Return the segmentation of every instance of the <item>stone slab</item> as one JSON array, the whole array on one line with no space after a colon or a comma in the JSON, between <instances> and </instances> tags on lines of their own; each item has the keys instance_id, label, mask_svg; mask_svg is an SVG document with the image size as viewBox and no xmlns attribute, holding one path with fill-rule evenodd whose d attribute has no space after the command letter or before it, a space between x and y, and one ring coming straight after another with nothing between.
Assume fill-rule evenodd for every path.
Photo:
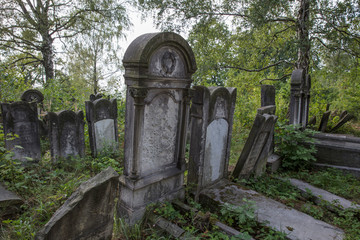
<instances>
[{"instance_id":1,"label":"stone slab","mask_svg":"<svg viewBox=\"0 0 360 240\"><path fill-rule=\"evenodd\" d=\"M292 185L298 188L301 192L306 194L307 193L311 192L311 193L315 199L315 203L319 203L324 200L325 201L334 204L339 207L346 209L353 208L360 209L360 205L353 203L350 201L344 198L338 196L329 192L311 185L310 184L300 180L292 178L291 178L289 179L288 179Z\"/></svg>"},{"instance_id":2,"label":"stone slab","mask_svg":"<svg viewBox=\"0 0 360 240\"><path fill-rule=\"evenodd\" d=\"M14 193L8 190L0 183L0 217L1 217L15 213L19 211L20 210L19 207L23 202L23 200L18 196Z\"/></svg>"},{"instance_id":3,"label":"stone slab","mask_svg":"<svg viewBox=\"0 0 360 240\"><path fill-rule=\"evenodd\" d=\"M272 173L274 173L280 168L281 164L281 160L280 156L276 155L277 154L272 154L272 156L271 154L267 160L267 166L268 170Z\"/></svg>"},{"instance_id":4,"label":"stone slab","mask_svg":"<svg viewBox=\"0 0 360 240\"><path fill-rule=\"evenodd\" d=\"M46 225L36 234L35 239L40 240L100 240L98 239L109 240L112 238L115 204L115 199L118 193L119 179L118 181L119 175L110 166L108 168L82 184L54 214Z\"/></svg>"},{"instance_id":5,"label":"stone slab","mask_svg":"<svg viewBox=\"0 0 360 240\"><path fill-rule=\"evenodd\" d=\"M101 151L105 147L111 146L114 147L116 146L115 129L114 124L114 120L112 119L104 119L94 123L95 133L95 139L97 151Z\"/></svg>"},{"instance_id":6,"label":"stone slab","mask_svg":"<svg viewBox=\"0 0 360 240\"><path fill-rule=\"evenodd\" d=\"M338 169L342 171L347 174L350 174L359 179L360 179L360 168L356 168L341 166L327 164L323 164L317 163L313 165L315 166L314 167L321 169L328 168L333 168Z\"/></svg>"},{"instance_id":7,"label":"stone slab","mask_svg":"<svg viewBox=\"0 0 360 240\"><path fill-rule=\"evenodd\" d=\"M238 206L245 204L243 200L244 198L255 202L257 218L259 222L261 222L274 229L286 233L288 238L294 240L331 240L339 240L344 238L344 234L343 230L316 219L306 214L286 206L283 204L262 195L252 190L244 190L239 186L226 180L223 180L211 188L205 189L201 192L200 201L209 203L215 207L220 204L228 203Z\"/></svg>"}]
</instances>

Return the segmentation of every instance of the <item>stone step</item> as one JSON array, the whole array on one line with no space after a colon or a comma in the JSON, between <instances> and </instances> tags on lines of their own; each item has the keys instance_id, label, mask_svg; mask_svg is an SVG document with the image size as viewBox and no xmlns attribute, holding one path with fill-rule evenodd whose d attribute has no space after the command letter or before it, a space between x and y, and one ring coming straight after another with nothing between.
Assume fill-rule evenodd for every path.
<instances>
[{"instance_id":1,"label":"stone step","mask_svg":"<svg viewBox=\"0 0 360 240\"><path fill-rule=\"evenodd\" d=\"M340 229L324 222L316 219L306 214L291 208L283 204L264 196L253 190L246 190L235 184L227 180L223 180L209 188L203 190L200 195L200 201L208 206L217 207L222 204L227 203L237 206L240 206L246 204L245 199L255 202L257 218L259 222L263 223L276 230L286 233L288 238L294 240L339 240L344 238L344 232Z\"/></svg>"},{"instance_id":2,"label":"stone step","mask_svg":"<svg viewBox=\"0 0 360 240\"><path fill-rule=\"evenodd\" d=\"M344 173L346 174L350 174L354 176L356 178L360 179L360 168L359 168L352 167L342 166L327 164L316 163L315 162L314 167L319 169L334 168L340 170Z\"/></svg>"},{"instance_id":3,"label":"stone step","mask_svg":"<svg viewBox=\"0 0 360 240\"><path fill-rule=\"evenodd\" d=\"M322 189L318 188L298 179L297 179L292 178L288 179L292 185L299 189L303 194L311 194L317 204L323 202L321 201L325 201L329 204L333 204L337 207L345 209L353 208L358 209L360 209L360 205L354 203L344 198L338 196Z\"/></svg>"}]
</instances>

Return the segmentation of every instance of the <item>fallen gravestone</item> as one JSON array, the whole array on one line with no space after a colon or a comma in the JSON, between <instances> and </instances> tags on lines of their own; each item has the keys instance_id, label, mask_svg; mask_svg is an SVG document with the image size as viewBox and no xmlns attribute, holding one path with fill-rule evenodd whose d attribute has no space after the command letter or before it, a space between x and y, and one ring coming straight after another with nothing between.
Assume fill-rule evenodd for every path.
<instances>
[{"instance_id":1,"label":"fallen gravestone","mask_svg":"<svg viewBox=\"0 0 360 240\"><path fill-rule=\"evenodd\" d=\"M0 183L0 218L11 215L20 211L20 207L23 202L23 200L13 192L9 191Z\"/></svg>"},{"instance_id":2,"label":"fallen gravestone","mask_svg":"<svg viewBox=\"0 0 360 240\"><path fill-rule=\"evenodd\" d=\"M58 210L54 214L49 221L36 235L35 239L40 240L97 240L101 239L108 240L112 239L112 235L114 219L115 205L115 200L118 195L119 183L118 179L119 175L110 167L80 185L80 186Z\"/></svg>"},{"instance_id":3,"label":"fallen gravestone","mask_svg":"<svg viewBox=\"0 0 360 240\"><path fill-rule=\"evenodd\" d=\"M105 149L116 150L118 146L117 125L117 103L116 99L109 100L100 98L93 101L85 101L86 114L86 118L88 122L88 129L91 149L93 157L96 157L99 153ZM95 97L91 98L94 99Z\"/></svg>"},{"instance_id":4,"label":"fallen gravestone","mask_svg":"<svg viewBox=\"0 0 360 240\"><path fill-rule=\"evenodd\" d=\"M232 175L236 178L248 178L251 174L255 174L255 176L258 176L265 172L266 164L269 156L271 156L273 149L273 134L275 123L277 118L274 114L275 110L275 106L267 106L258 109L258 114L257 114L248 138L242 151L238 161L236 165Z\"/></svg>"},{"instance_id":5,"label":"fallen gravestone","mask_svg":"<svg viewBox=\"0 0 360 240\"><path fill-rule=\"evenodd\" d=\"M344 238L344 231L338 228L316 219L304 213L300 212L274 200L268 198L252 190L244 190L239 186L226 180L222 180L210 188L204 189L200 195L200 202L213 209L219 208L223 204L228 203L237 206L241 206L248 203L249 201L253 201L255 205L255 212L257 216L257 220L278 231L286 233L288 239L295 240L340 240ZM245 198L248 201L244 201Z\"/></svg>"},{"instance_id":6,"label":"fallen gravestone","mask_svg":"<svg viewBox=\"0 0 360 240\"><path fill-rule=\"evenodd\" d=\"M41 159L41 153L39 132L38 117L36 103L19 102L15 102L10 104L6 103L1 104L1 108L3 117L4 134L7 135L15 134L18 136L11 139L5 138L5 144L6 148L14 153L13 159L20 159L23 163L36 162Z\"/></svg>"}]
</instances>

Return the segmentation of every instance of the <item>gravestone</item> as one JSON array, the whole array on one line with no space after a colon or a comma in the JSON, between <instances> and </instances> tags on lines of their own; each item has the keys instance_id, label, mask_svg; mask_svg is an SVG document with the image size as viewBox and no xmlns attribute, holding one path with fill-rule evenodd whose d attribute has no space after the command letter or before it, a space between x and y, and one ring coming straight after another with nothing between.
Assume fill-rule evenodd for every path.
<instances>
[{"instance_id":1,"label":"gravestone","mask_svg":"<svg viewBox=\"0 0 360 240\"><path fill-rule=\"evenodd\" d=\"M120 176L110 166L107 169L101 172L94 177L83 183L79 187L54 214L48 222L36 235L35 239L40 240L97 240L101 239L108 240L112 239L112 234L114 222L115 200L118 194L119 184L118 177Z\"/></svg>"},{"instance_id":2,"label":"gravestone","mask_svg":"<svg viewBox=\"0 0 360 240\"><path fill-rule=\"evenodd\" d=\"M197 196L202 189L210 185L223 178L227 178L227 173L230 150L232 129L233 117L236 99L236 89L232 88L216 87L208 88L201 86L195 86L191 109L191 125L190 152L189 157L188 182Z\"/></svg>"},{"instance_id":3,"label":"gravestone","mask_svg":"<svg viewBox=\"0 0 360 240\"><path fill-rule=\"evenodd\" d=\"M95 100L85 102L86 114L86 118L88 122L88 129L92 154L95 158L103 149L111 149L116 150L118 146L117 125L117 103L116 99L109 100L100 98Z\"/></svg>"},{"instance_id":4,"label":"gravestone","mask_svg":"<svg viewBox=\"0 0 360 240\"><path fill-rule=\"evenodd\" d=\"M349 114L345 111L346 113L343 112L340 117L340 119L338 123L329 131L332 132L333 132L340 128L342 126L349 121L354 118L354 116L350 114Z\"/></svg>"},{"instance_id":5,"label":"gravestone","mask_svg":"<svg viewBox=\"0 0 360 240\"><path fill-rule=\"evenodd\" d=\"M254 173L256 177L261 174L265 171L266 163L267 159L271 154L271 149L273 145L273 131L277 118L274 114L275 112L275 106L268 106L259 108L253 125L248 138L245 144L235 168L232 175L236 178L247 178Z\"/></svg>"},{"instance_id":6,"label":"gravestone","mask_svg":"<svg viewBox=\"0 0 360 240\"><path fill-rule=\"evenodd\" d=\"M308 120L309 111L310 95L311 83L311 79L310 75L306 75L304 69L297 69L292 72L291 80L290 105L290 119L289 123L295 125L299 125L303 127L306 127Z\"/></svg>"},{"instance_id":7,"label":"gravestone","mask_svg":"<svg viewBox=\"0 0 360 240\"><path fill-rule=\"evenodd\" d=\"M41 159L41 153L37 109L36 103L19 102L15 102L10 104L6 103L1 104L3 119L4 135L15 134L19 137L12 139L5 139L5 145L7 149L12 151L14 154L13 158L21 160L24 164L29 162L30 158L35 162Z\"/></svg>"},{"instance_id":8,"label":"gravestone","mask_svg":"<svg viewBox=\"0 0 360 240\"><path fill-rule=\"evenodd\" d=\"M18 196L14 193L8 190L0 183L0 218L2 218L6 216L11 215L20 211L20 207L22 203L23 205L23 200Z\"/></svg>"},{"instance_id":9,"label":"gravestone","mask_svg":"<svg viewBox=\"0 0 360 240\"><path fill-rule=\"evenodd\" d=\"M331 112L332 111L326 111L323 115L320 122L319 126L318 131L325 132L327 127L328 122Z\"/></svg>"},{"instance_id":10,"label":"gravestone","mask_svg":"<svg viewBox=\"0 0 360 240\"><path fill-rule=\"evenodd\" d=\"M60 158L67 158L71 156L78 156L83 157L85 152L84 129L83 112L79 110L76 114L74 111L67 110L56 112L49 112L46 116L46 122L48 123L50 146L51 155L54 161Z\"/></svg>"},{"instance_id":11,"label":"gravestone","mask_svg":"<svg viewBox=\"0 0 360 240\"><path fill-rule=\"evenodd\" d=\"M27 102L36 102L37 104L41 104L43 102L44 98L43 94L38 90L34 89L30 89L23 92L23 94L21 96L21 100Z\"/></svg>"},{"instance_id":12,"label":"gravestone","mask_svg":"<svg viewBox=\"0 0 360 240\"><path fill-rule=\"evenodd\" d=\"M191 76L196 70L195 59L192 50L186 41L178 34L166 32L168 33L155 33L142 35L131 43L124 56L123 62L125 69L125 82L127 86L126 104L124 160L124 175L120 176L121 192L119 204L119 216L123 216L131 225L143 216L147 204L158 201L184 197L184 189L183 184L185 165L186 132L189 108L189 89L192 81Z\"/></svg>"},{"instance_id":13,"label":"gravestone","mask_svg":"<svg viewBox=\"0 0 360 240\"><path fill-rule=\"evenodd\" d=\"M275 105L275 87L272 85L261 85L261 107L272 105Z\"/></svg>"}]
</instances>

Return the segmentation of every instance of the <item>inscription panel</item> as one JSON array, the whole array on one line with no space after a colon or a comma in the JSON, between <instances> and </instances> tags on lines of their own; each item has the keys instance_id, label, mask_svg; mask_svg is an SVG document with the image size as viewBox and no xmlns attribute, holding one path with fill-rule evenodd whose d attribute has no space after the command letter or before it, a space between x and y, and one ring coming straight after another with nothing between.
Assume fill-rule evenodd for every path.
<instances>
[{"instance_id":1,"label":"inscription panel","mask_svg":"<svg viewBox=\"0 0 360 240\"><path fill-rule=\"evenodd\" d=\"M75 123L67 122L65 123L64 123L61 135L60 144L60 153L62 157L67 157L71 155L75 156L78 155L78 150L77 146L78 146L76 139L76 127Z\"/></svg>"},{"instance_id":2,"label":"inscription panel","mask_svg":"<svg viewBox=\"0 0 360 240\"><path fill-rule=\"evenodd\" d=\"M216 119L207 127L207 131L206 140L204 161L203 184L207 185L217 180L218 179L222 178L224 171L225 159L227 143L228 131L228 122L223 119Z\"/></svg>"},{"instance_id":3,"label":"inscription panel","mask_svg":"<svg viewBox=\"0 0 360 240\"><path fill-rule=\"evenodd\" d=\"M115 135L114 120L112 119L105 119L100 121L99 121L94 124L95 132L95 136L96 148L99 152L100 151L105 147L110 146L115 146Z\"/></svg>"},{"instance_id":4,"label":"inscription panel","mask_svg":"<svg viewBox=\"0 0 360 240\"><path fill-rule=\"evenodd\" d=\"M166 77L185 78L186 76L186 71L185 65L183 59L176 49L175 51L175 49L168 47L163 47L156 51L151 58L150 63L149 70L151 75L155 76Z\"/></svg>"},{"instance_id":5,"label":"inscription panel","mask_svg":"<svg viewBox=\"0 0 360 240\"><path fill-rule=\"evenodd\" d=\"M175 155L177 139L179 103L176 103L170 95L163 93L155 97L150 104L146 105L144 115L144 133L141 147L142 151L140 167L141 174L150 174L159 170L175 162Z\"/></svg>"}]
</instances>

